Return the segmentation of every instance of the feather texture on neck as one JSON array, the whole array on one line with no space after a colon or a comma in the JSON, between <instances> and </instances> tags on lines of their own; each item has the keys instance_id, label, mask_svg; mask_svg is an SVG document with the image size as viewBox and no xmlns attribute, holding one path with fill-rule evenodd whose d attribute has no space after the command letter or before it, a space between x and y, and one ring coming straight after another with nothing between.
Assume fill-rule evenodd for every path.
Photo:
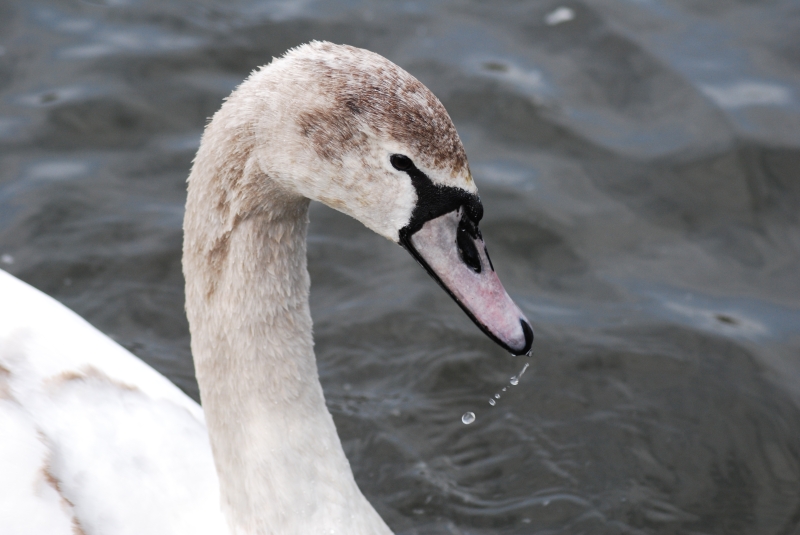
<instances>
[{"instance_id":1,"label":"feather texture on neck","mask_svg":"<svg viewBox=\"0 0 800 535\"><path fill-rule=\"evenodd\" d=\"M245 534L298 534L318 533L379 534L391 532L359 491L324 400L313 351L312 324L308 305L309 277L306 265L306 236L308 199L290 190L263 171L254 149L255 127L252 120L265 110L252 110L251 88L244 86L229 99L206 130L190 179L185 220L184 269L187 285L187 312L190 323L196 371L220 482L222 507L234 532ZM264 90L263 86L253 85L252 90Z\"/></svg>"}]
</instances>

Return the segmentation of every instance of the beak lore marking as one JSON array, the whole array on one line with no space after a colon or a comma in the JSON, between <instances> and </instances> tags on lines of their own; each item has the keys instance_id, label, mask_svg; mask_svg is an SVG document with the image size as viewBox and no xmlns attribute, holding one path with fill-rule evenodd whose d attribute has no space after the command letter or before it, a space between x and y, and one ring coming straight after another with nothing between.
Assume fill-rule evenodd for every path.
<instances>
[{"instance_id":1,"label":"beak lore marking","mask_svg":"<svg viewBox=\"0 0 800 535\"><path fill-rule=\"evenodd\" d=\"M490 260L478 226L483 214L483 207L477 195L455 187L436 185L409 161L394 162L408 174L417 193L417 202L408 224L399 231L399 241L486 335L514 355L525 354L530 350L533 340L533 333L529 323L522 312L514 303L503 287Z\"/></svg>"}]
</instances>

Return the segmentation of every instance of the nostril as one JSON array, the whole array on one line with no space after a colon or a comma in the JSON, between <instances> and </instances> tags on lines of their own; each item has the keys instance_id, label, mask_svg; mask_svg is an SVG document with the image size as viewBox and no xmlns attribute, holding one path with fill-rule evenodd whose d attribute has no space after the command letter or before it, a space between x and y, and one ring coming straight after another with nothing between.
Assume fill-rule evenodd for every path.
<instances>
[{"instance_id":1,"label":"nostril","mask_svg":"<svg viewBox=\"0 0 800 535\"><path fill-rule=\"evenodd\" d=\"M519 354L526 354L530 352L533 343L534 335L531 326L525 319L521 318L520 319L521 326L525 337L525 345L523 349Z\"/></svg>"},{"instance_id":2,"label":"nostril","mask_svg":"<svg viewBox=\"0 0 800 535\"><path fill-rule=\"evenodd\" d=\"M479 254L474 239L470 236L468 231L463 225L459 225L456 239L459 255L464 263L477 273L481 273L481 263Z\"/></svg>"}]
</instances>

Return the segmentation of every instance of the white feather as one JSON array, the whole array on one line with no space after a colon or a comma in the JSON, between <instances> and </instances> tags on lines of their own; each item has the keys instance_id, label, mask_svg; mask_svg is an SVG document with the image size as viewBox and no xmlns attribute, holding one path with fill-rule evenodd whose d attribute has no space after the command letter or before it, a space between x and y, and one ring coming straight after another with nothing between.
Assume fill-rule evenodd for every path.
<instances>
[{"instance_id":1,"label":"white feather","mask_svg":"<svg viewBox=\"0 0 800 535\"><path fill-rule=\"evenodd\" d=\"M30 535L84 532L88 534L218 534L227 532L219 506L218 483L201 408L161 375L58 302L0 270L0 524L3 535L15 533Z\"/></svg>"}]
</instances>

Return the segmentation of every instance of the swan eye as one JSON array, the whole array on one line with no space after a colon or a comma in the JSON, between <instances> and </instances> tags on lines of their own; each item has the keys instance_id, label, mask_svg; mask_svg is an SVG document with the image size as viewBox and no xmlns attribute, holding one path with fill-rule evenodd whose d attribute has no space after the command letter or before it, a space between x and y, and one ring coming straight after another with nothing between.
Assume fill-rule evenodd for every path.
<instances>
[{"instance_id":1,"label":"swan eye","mask_svg":"<svg viewBox=\"0 0 800 535\"><path fill-rule=\"evenodd\" d=\"M399 154L393 154L390 158L390 162L394 168L400 171L407 171L413 168L414 166L413 162L406 156Z\"/></svg>"}]
</instances>

